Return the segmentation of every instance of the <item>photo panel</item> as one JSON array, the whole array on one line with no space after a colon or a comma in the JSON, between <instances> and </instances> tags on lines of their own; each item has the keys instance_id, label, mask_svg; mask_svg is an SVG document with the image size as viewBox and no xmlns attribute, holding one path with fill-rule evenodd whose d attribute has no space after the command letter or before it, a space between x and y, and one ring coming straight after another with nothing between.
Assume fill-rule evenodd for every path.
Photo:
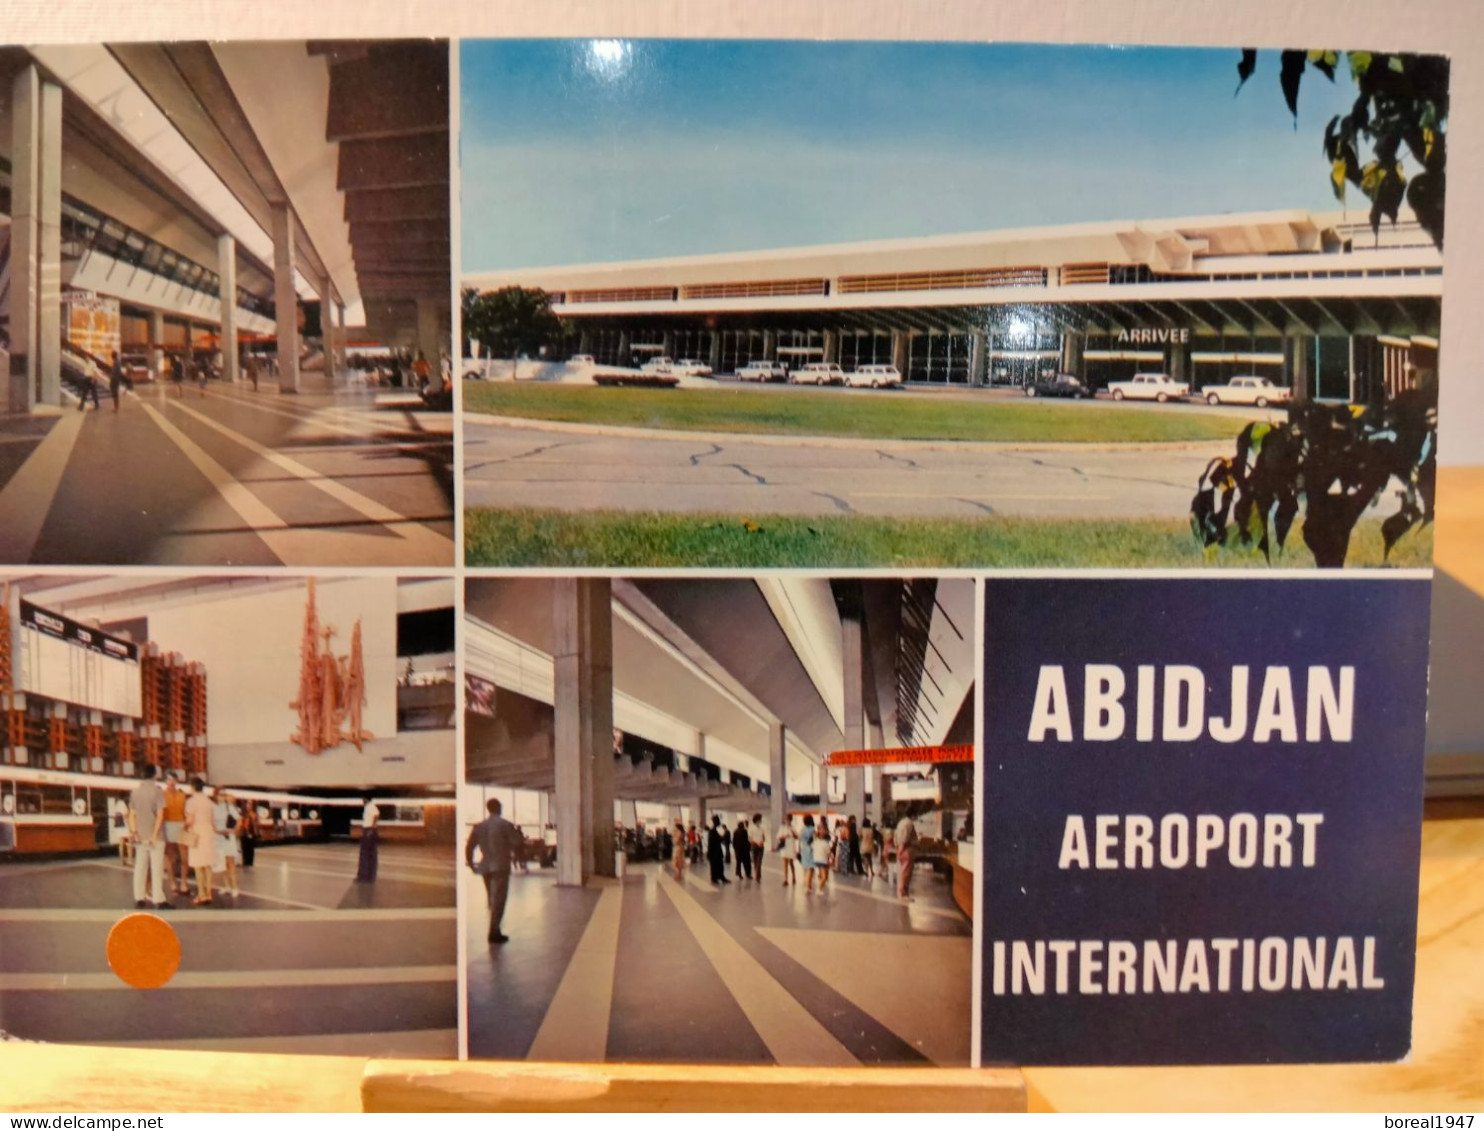
<instances>
[{"instance_id":1,"label":"photo panel","mask_svg":"<svg viewBox=\"0 0 1484 1131\"><path fill-rule=\"evenodd\" d=\"M1449 66L1442 56L1375 52L990 43L556 39L460 42L460 209L465 558L470 565L609 567L1257 567L1425 566L1431 564Z\"/></svg>"},{"instance_id":2,"label":"photo panel","mask_svg":"<svg viewBox=\"0 0 1484 1131\"><path fill-rule=\"evenodd\" d=\"M0 565L451 568L455 559L450 211L450 46L447 40L282 41L80 43L0 47L0 262L0 380Z\"/></svg>"},{"instance_id":3,"label":"photo panel","mask_svg":"<svg viewBox=\"0 0 1484 1131\"><path fill-rule=\"evenodd\" d=\"M71 573L0 573L0 917L5 965L0 972L0 1031L22 1040L247 1051L456 1057L457 1053L455 580L445 577Z\"/></svg>"},{"instance_id":4,"label":"photo panel","mask_svg":"<svg viewBox=\"0 0 1484 1131\"><path fill-rule=\"evenodd\" d=\"M459 791L468 1055L474 1059L817 1066L968 1066L971 1062L974 880L975 582L966 578L770 574L721 576L477 576L466 579L463 641L465 761Z\"/></svg>"}]
</instances>

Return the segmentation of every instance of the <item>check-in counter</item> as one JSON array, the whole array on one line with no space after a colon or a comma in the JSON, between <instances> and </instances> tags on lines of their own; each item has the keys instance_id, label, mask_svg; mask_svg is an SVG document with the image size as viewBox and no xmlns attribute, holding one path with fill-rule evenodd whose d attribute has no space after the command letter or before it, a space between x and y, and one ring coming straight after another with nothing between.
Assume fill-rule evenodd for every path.
<instances>
[{"instance_id":1,"label":"check-in counter","mask_svg":"<svg viewBox=\"0 0 1484 1131\"><path fill-rule=\"evenodd\" d=\"M97 848L93 817L62 814L18 814L2 820L13 829L12 836L0 838L10 841L16 854L84 852Z\"/></svg>"},{"instance_id":2,"label":"check-in counter","mask_svg":"<svg viewBox=\"0 0 1484 1131\"><path fill-rule=\"evenodd\" d=\"M952 892L955 903L966 916L973 919L976 887L975 866L975 843L971 840L958 842L956 855L950 857L950 864L952 875Z\"/></svg>"}]
</instances>

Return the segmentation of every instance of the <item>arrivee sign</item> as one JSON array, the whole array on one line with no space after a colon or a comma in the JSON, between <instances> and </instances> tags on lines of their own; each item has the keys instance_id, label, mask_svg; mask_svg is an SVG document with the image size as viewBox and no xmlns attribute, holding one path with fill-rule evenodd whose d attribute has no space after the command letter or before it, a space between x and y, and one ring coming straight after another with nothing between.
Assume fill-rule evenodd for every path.
<instances>
[{"instance_id":1,"label":"arrivee sign","mask_svg":"<svg viewBox=\"0 0 1484 1131\"><path fill-rule=\"evenodd\" d=\"M1425 717L1429 588L1426 578L1227 579L1135 580L992 579L986 584L982 1051L984 1063L1195 1063L1398 1059L1409 1050Z\"/></svg>"}]
</instances>

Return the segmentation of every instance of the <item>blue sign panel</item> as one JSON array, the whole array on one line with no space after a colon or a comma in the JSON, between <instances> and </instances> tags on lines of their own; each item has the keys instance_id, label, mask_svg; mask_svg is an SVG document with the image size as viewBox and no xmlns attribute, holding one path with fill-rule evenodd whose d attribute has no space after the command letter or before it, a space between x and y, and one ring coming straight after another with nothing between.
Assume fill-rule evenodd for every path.
<instances>
[{"instance_id":1,"label":"blue sign panel","mask_svg":"<svg viewBox=\"0 0 1484 1131\"><path fill-rule=\"evenodd\" d=\"M1427 681L1429 582L1425 579L1226 579L992 579L986 582L982 1015L982 1061L986 1064L1167 1064L1399 1060L1410 1048Z\"/></svg>"}]
</instances>

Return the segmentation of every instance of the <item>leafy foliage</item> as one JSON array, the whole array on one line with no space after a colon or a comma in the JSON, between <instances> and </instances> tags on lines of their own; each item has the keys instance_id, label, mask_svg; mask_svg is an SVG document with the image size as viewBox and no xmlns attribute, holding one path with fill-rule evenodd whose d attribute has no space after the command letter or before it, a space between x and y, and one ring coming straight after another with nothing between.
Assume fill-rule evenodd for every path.
<instances>
[{"instance_id":1,"label":"leafy foliage","mask_svg":"<svg viewBox=\"0 0 1484 1131\"><path fill-rule=\"evenodd\" d=\"M469 287L463 292L462 303L463 331L465 336L478 341L491 355L517 357L523 353L534 353L558 340L562 333L561 321L550 309L549 295L542 289L511 286L482 294Z\"/></svg>"},{"instance_id":2,"label":"leafy foliage","mask_svg":"<svg viewBox=\"0 0 1484 1131\"><path fill-rule=\"evenodd\" d=\"M1331 118L1323 135L1323 148L1336 198L1344 201L1347 185L1353 185L1371 202L1370 225L1377 232L1383 216L1395 223L1403 200L1411 207L1418 221L1440 249L1443 243L1446 178L1446 132L1448 113L1449 61L1443 56L1353 51L1344 54L1358 93L1349 113ZM1286 50L1280 56L1280 86L1297 129L1298 98L1304 73L1311 67L1333 82L1342 55L1331 50ZM1238 63L1238 93L1257 68L1257 50L1244 49ZM1406 155L1419 167L1409 179L1402 164Z\"/></svg>"}]
</instances>

